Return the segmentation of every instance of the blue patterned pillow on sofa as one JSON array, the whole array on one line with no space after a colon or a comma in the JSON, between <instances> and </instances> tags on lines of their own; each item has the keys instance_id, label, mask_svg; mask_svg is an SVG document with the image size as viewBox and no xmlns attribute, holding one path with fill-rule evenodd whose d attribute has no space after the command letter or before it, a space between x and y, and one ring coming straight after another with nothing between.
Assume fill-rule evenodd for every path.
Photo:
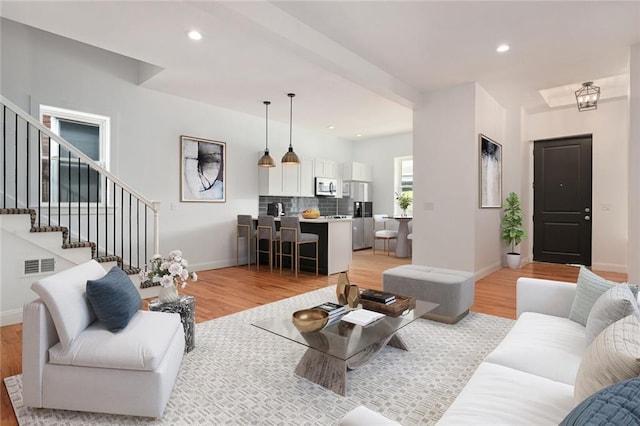
<instances>
[{"instance_id":1,"label":"blue patterned pillow on sofa","mask_svg":"<svg viewBox=\"0 0 640 426\"><path fill-rule=\"evenodd\" d=\"M131 280L123 270L115 265L104 277L94 280L88 280L86 286L86 295L99 320L103 323L107 329L113 332L119 331L125 328L132 317L142 307L142 300L137 290Z\"/></svg>"},{"instance_id":2,"label":"blue patterned pillow on sofa","mask_svg":"<svg viewBox=\"0 0 640 426\"><path fill-rule=\"evenodd\" d=\"M583 401L570 412L560 424L560 426L598 426L602 425L617 426L640 425L640 377L636 377L615 384L607 387L595 393Z\"/></svg>"}]
</instances>

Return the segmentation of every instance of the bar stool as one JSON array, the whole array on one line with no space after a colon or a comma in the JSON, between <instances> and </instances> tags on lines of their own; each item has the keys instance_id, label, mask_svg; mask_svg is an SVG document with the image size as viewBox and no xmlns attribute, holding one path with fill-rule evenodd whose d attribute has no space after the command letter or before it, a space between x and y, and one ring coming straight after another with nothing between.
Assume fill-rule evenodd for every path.
<instances>
[{"instance_id":1,"label":"bar stool","mask_svg":"<svg viewBox=\"0 0 640 426\"><path fill-rule=\"evenodd\" d=\"M375 255L376 244L376 240L384 240L384 251L386 251L389 256L389 251L388 246L389 240L397 239L398 235L398 231L394 230L386 230L386 219L385 215L374 215L374 235L373 254ZM376 230L376 223L383 223L383 230Z\"/></svg>"},{"instance_id":2,"label":"bar stool","mask_svg":"<svg viewBox=\"0 0 640 426\"><path fill-rule=\"evenodd\" d=\"M280 232L276 231L275 221L273 216L258 216L258 222L256 238L256 259L257 269L259 272L260 258L260 253L268 253L270 270L272 273L273 263L273 255L275 254L277 260L278 250L278 244L280 240ZM268 240L268 250L260 250L260 240ZM271 252L273 248L274 252Z\"/></svg>"},{"instance_id":3,"label":"bar stool","mask_svg":"<svg viewBox=\"0 0 640 426\"><path fill-rule=\"evenodd\" d=\"M251 215L237 215L236 243L236 255L237 259L236 266L239 266L239 241L242 237L247 239L247 265L250 270L251 258L251 248L252 244L256 237L257 233Z\"/></svg>"},{"instance_id":4,"label":"bar stool","mask_svg":"<svg viewBox=\"0 0 640 426\"><path fill-rule=\"evenodd\" d=\"M318 274L318 247L319 235L311 233L301 233L300 222L299 217L282 217L280 231L280 273L282 273L282 257L287 256L291 257L292 270L295 264L295 275L297 279L300 263L300 259L314 260L316 267L316 277ZM308 243L315 243L315 257L303 256L300 255L300 245ZM283 254L283 243L289 243L291 250L291 254ZM295 259L294 256L294 248L295 250Z\"/></svg>"}]
</instances>

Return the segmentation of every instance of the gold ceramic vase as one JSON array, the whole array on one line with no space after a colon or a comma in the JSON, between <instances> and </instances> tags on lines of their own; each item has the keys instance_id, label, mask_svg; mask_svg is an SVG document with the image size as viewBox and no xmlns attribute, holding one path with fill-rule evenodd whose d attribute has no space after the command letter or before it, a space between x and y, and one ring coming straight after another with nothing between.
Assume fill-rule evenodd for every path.
<instances>
[{"instance_id":1,"label":"gold ceramic vase","mask_svg":"<svg viewBox=\"0 0 640 426\"><path fill-rule=\"evenodd\" d=\"M341 305L345 305L348 303L347 298L347 294L350 284L347 272L343 272L339 274L336 290L337 303Z\"/></svg>"},{"instance_id":2,"label":"gold ceramic vase","mask_svg":"<svg viewBox=\"0 0 640 426\"><path fill-rule=\"evenodd\" d=\"M358 286L354 284L348 286L347 297L347 301L348 305L352 308L356 308L360 302L360 292Z\"/></svg>"}]
</instances>

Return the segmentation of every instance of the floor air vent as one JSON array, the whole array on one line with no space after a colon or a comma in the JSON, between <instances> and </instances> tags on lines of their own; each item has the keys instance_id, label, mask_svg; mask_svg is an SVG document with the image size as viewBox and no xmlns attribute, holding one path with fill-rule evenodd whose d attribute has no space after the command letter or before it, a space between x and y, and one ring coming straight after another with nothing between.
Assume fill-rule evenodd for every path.
<instances>
[{"instance_id":1,"label":"floor air vent","mask_svg":"<svg viewBox=\"0 0 640 426\"><path fill-rule=\"evenodd\" d=\"M55 258L45 258L43 259L29 259L24 261L24 275L28 275L42 273L54 272L55 268Z\"/></svg>"}]
</instances>

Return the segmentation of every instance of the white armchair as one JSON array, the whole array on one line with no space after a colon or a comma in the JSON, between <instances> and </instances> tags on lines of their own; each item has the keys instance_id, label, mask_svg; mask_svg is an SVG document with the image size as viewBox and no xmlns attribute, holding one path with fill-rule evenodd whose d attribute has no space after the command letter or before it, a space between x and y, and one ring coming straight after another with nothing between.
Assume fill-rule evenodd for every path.
<instances>
[{"instance_id":1,"label":"white armchair","mask_svg":"<svg viewBox=\"0 0 640 426\"><path fill-rule=\"evenodd\" d=\"M97 280L107 273L99 263L90 261L36 282L32 287L41 298L25 304L23 312L23 398L24 406L154 417L161 417L172 391L184 352L184 334L179 315L159 312L137 311L124 329L116 333L109 331L97 318L87 299L85 290L87 280Z\"/></svg>"}]
</instances>

